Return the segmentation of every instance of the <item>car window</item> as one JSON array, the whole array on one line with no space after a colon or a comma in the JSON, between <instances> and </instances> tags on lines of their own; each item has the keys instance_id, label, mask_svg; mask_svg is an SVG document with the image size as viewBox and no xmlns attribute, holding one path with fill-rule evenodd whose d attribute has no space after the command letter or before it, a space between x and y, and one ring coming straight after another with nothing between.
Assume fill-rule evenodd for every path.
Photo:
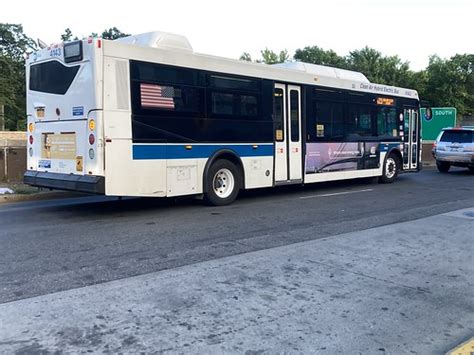
<instances>
[{"instance_id":1,"label":"car window","mask_svg":"<svg viewBox=\"0 0 474 355\"><path fill-rule=\"evenodd\" d=\"M440 141L443 142L466 143L473 143L473 132L471 131L457 130L446 130L441 137Z\"/></svg>"}]
</instances>

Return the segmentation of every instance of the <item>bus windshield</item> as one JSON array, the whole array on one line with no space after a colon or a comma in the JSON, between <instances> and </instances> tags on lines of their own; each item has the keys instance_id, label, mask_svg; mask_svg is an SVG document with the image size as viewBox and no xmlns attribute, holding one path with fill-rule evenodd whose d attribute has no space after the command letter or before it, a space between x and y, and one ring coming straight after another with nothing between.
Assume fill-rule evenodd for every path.
<instances>
[{"instance_id":1,"label":"bus windshield","mask_svg":"<svg viewBox=\"0 0 474 355\"><path fill-rule=\"evenodd\" d=\"M47 62L31 65L30 69L29 86L29 90L53 94L64 95L71 85L79 69L79 65L68 67L57 61L49 61Z\"/></svg>"}]
</instances>

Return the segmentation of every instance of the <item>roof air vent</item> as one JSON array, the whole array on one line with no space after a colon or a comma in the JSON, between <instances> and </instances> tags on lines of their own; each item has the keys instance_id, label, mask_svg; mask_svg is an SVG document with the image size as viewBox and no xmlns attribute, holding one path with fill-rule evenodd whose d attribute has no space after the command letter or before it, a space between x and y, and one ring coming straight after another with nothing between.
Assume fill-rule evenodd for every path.
<instances>
[{"instance_id":1,"label":"roof air vent","mask_svg":"<svg viewBox=\"0 0 474 355\"><path fill-rule=\"evenodd\" d=\"M193 52L193 49L186 37L180 35L157 31L120 38L115 41L117 41L125 43L144 47L148 47L164 49L171 50L176 50L188 52Z\"/></svg>"}]
</instances>

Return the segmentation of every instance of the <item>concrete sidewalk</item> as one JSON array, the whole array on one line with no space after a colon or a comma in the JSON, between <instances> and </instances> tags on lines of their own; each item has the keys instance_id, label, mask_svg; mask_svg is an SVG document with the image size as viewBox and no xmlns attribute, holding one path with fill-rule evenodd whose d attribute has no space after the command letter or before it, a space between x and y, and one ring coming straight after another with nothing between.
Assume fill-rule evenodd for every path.
<instances>
[{"instance_id":1,"label":"concrete sidewalk","mask_svg":"<svg viewBox=\"0 0 474 355\"><path fill-rule=\"evenodd\" d=\"M0 305L0 353L22 353L63 351L67 353L96 352L241 353L286 353L441 354L474 335L474 242L474 208L443 215L249 253L121 280L8 303ZM292 233L286 233L285 237L292 239ZM314 231L312 226L307 233Z\"/></svg>"}]
</instances>

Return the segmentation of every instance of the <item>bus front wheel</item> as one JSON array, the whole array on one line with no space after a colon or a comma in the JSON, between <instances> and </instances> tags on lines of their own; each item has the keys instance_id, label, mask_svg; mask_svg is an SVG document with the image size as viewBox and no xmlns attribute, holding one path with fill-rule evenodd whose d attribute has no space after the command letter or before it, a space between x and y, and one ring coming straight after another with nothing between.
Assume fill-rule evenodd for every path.
<instances>
[{"instance_id":1,"label":"bus front wheel","mask_svg":"<svg viewBox=\"0 0 474 355\"><path fill-rule=\"evenodd\" d=\"M383 169L383 173L379 180L382 183L392 183L397 177L400 170L400 160L397 156L393 154L389 154L385 159Z\"/></svg>"},{"instance_id":2,"label":"bus front wheel","mask_svg":"<svg viewBox=\"0 0 474 355\"><path fill-rule=\"evenodd\" d=\"M222 158L212 164L208 172L205 183L206 185L205 200L207 204L215 206L221 206L231 204L237 198L241 185L241 175L238 168L231 162Z\"/></svg>"}]
</instances>

